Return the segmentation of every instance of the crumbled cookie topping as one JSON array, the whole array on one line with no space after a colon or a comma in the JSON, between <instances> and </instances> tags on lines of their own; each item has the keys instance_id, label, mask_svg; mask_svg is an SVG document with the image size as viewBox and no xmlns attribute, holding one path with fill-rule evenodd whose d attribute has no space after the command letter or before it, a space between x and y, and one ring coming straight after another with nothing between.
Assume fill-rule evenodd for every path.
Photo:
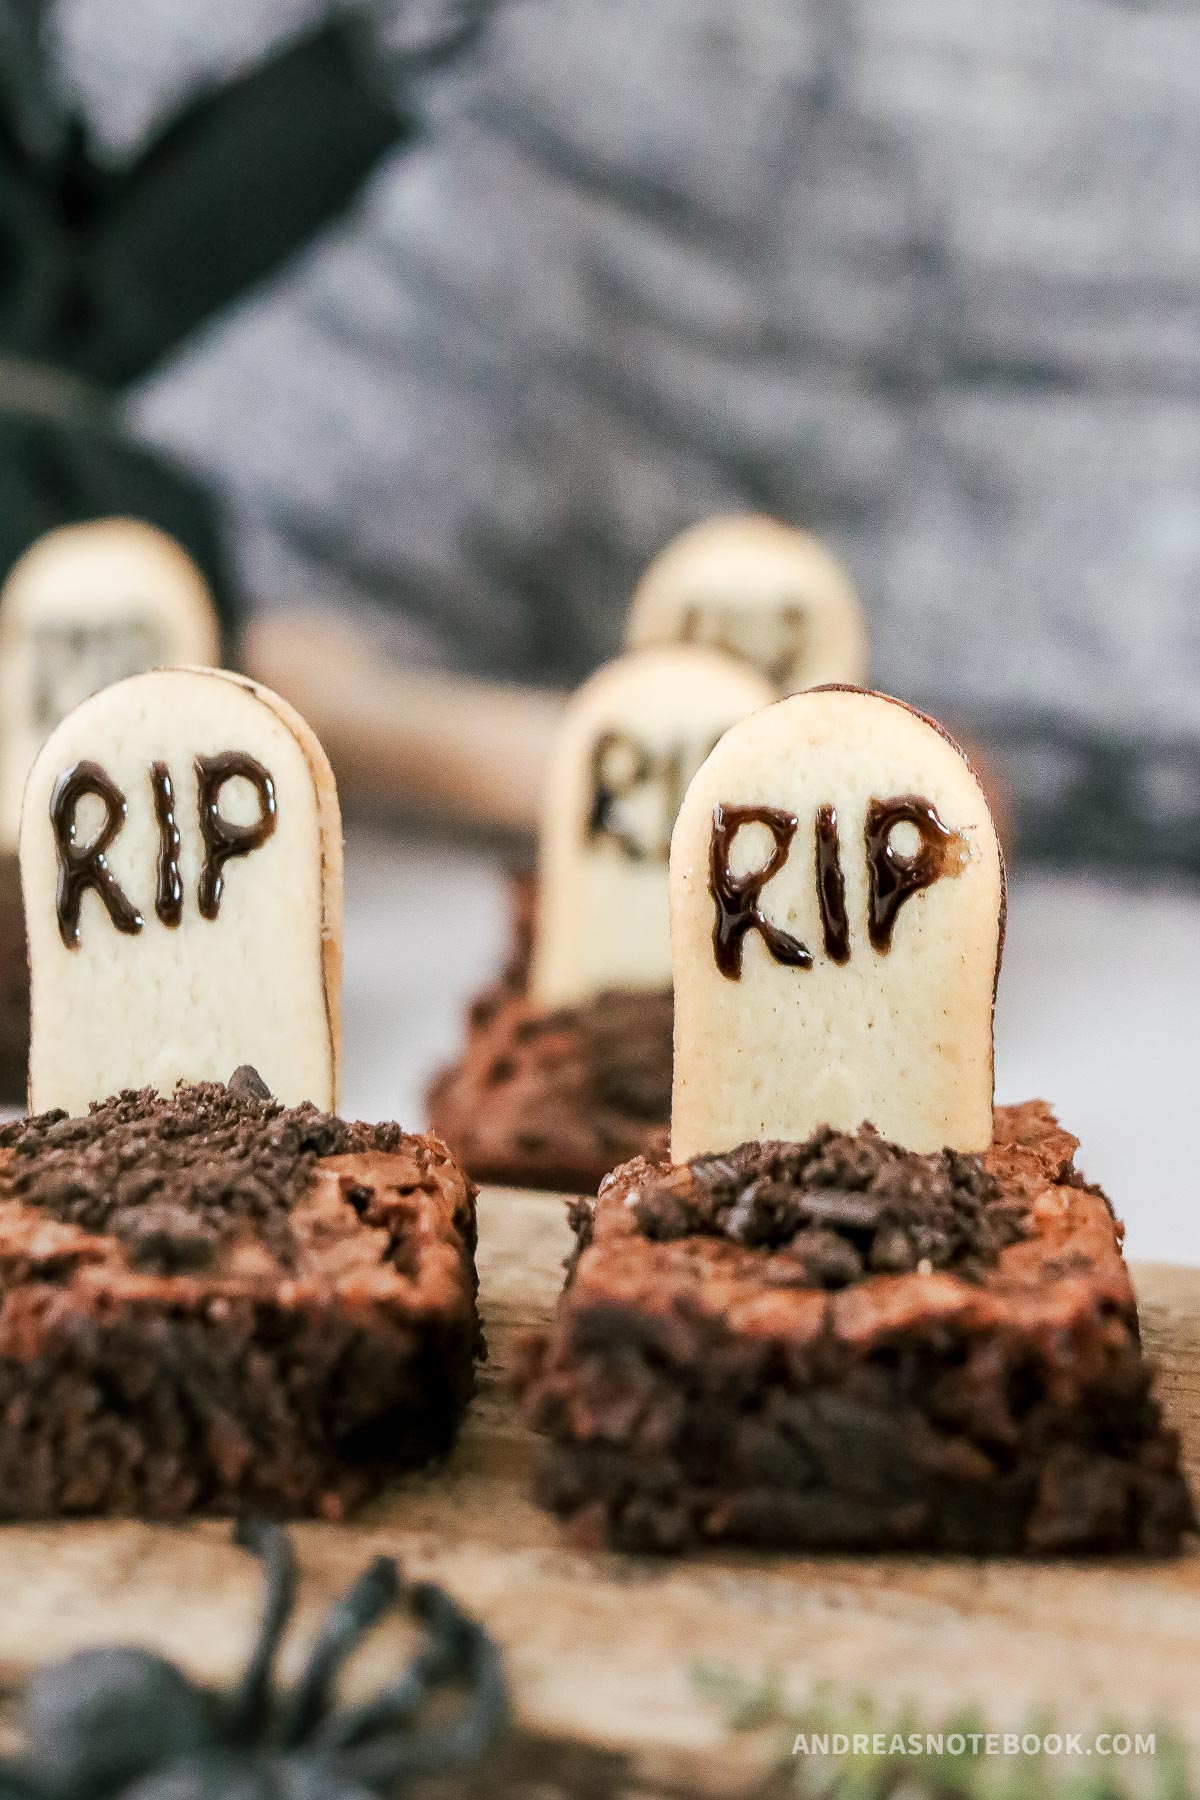
<instances>
[{"instance_id":1,"label":"crumbled cookie topping","mask_svg":"<svg viewBox=\"0 0 1200 1800\"><path fill-rule=\"evenodd\" d=\"M211 1082L182 1087L166 1098L149 1089L126 1091L93 1105L85 1118L52 1111L0 1128L0 1148L14 1153L7 1183L12 1194L63 1222L116 1237L133 1266L161 1275L211 1267L221 1245L248 1225L284 1267L294 1266L295 1246L289 1216L319 1158L354 1152L396 1150L404 1138L399 1126L351 1124L307 1104L289 1109L276 1101L255 1071L244 1067L226 1084Z\"/></svg>"},{"instance_id":2,"label":"crumbled cookie topping","mask_svg":"<svg viewBox=\"0 0 1200 1800\"><path fill-rule=\"evenodd\" d=\"M779 1253L771 1279L796 1282L826 1288L843 1288L869 1274L945 1269L969 1278L979 1278L1006 1246L1027 1235L1024 1206L1001 1198L998 1185L979 1157L951 1150L919 1156L885 1140L868 1124L853 1134L822 1128L803 1143L749 1142L725 1154L704 1156L660 1172L641 1184L629 1201L639 1228L648 1239L669 1240L699 1235L720 1236L747 1248Z\"/></svg>"}]
</instances>

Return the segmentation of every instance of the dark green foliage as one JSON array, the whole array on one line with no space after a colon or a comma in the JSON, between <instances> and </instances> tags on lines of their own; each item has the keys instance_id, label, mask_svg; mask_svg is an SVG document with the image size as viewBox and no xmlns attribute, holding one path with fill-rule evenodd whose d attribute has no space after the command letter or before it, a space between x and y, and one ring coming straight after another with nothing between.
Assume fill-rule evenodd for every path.
<instances>
[{"instance_id":1,"label":"dark green foliage","mask_svg":"<svg viewBox=\"0 0 1200 1800\"><path fill-rule=\"evenodd\" d=\"M348 17L335 17L227 86L198 93L131 162L116 165L96 151L85 124L65 103L43 53L41 0L0 0L0 581L28 545L52 527L116 515L142 519L175 537L204 570L229 628L228 590L214 499L192 475L127 439L110 404L116 392L161 360L204 320L266 278L350 202L370 168L407 128L373 73L361 32Z\"/></svg>"},{"instance_id":2,"label":"dark green foliage","mask_svg":"<svg viewBox=\"0 0 1200 1800\"><path fill-rule=\"evenodd\" d=\"M867 1698L841 1703L823 1694L801 1703L790 1700L774 1675L755 1682L725 1669L699 1668L692 1675L697 1688L718 1708L729 1731L762 1733L778 1744L779 1769L788 1775L798 1800L1190 1800L1189 1757L1181 1739L1162 1725L1153 1730L1154 1753L1125 1757L1101 1755L1093 1746L1121 1735L1124 1727L1102 1721L1079 1732L1079 1754L1055 1753L1048 1749L1010 1754L985 1752L988 1735L1002 1737L982 1709L965 1709L946 1719L931 1718L913 1704L892 1711ZM1029 1717L1014 1736L1056 1743L1068 1730L1050 1715ZM913 1739L921 1740L921 1754L913 1754Z\"/></svg>"}]
</instances>

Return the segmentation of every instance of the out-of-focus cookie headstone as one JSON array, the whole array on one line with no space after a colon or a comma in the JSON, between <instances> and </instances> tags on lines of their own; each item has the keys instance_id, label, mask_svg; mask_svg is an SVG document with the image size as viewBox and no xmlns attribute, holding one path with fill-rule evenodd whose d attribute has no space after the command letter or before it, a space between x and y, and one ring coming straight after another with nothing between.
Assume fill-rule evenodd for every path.
<instances>
[{"instance_id":1,"label":"out-of-focus cookie headstone","mask_svg":"<svg viewBox=\"0 0 1200 1800\"><path fill-rule=\"evenodd\" d=\"M281 1101L336 1107L340 1054L342 863L340 816L332 773L319 743L301 718L277 696L245 679L218 671L173 669L140 674L92 696L59 725L38 754L28 780L20 834L20 865L31 973L30 1106L36 1112L58 1106L78 1115L93 1101L132 1086L169 1092L179 1080L227 1079L234 1068L252 1063Z\"/></svg>"},{"instance_id":2,"label":"out-of-focus cookie headstone","mask_svg":"<svg viewBox=\"0 0 1200 1800\"><path fill-rule=\"evenodd\" d=\"M681 806L671 847L670 896L676 1010L672 1149L676 1161L755 1139L802 1140L823 1123L846 1131L870 1121L888 1138L916 1151L981 1150L992 1141L993 1009L1004 913L1004 875L999 847L983 791L962 752L934 723L897 701L857 690L829 689L786 698L730 729L698 772Z\"/></svg>"},{"instance_id":3,"label":"out-of-focus cookie headstone","mask_svg":"<svg viewBox=\"0 0 1200 1800\"><path fill-rule=\"evenodd\" d=\"M173 539L146 524L125 518L58 528L39 539L13 568L0 596L0 846L16 843L24 784L38 750L55 727L83 700L114 682L151 668L184 664L208 665L219 661L219 632L213 601L199 569Z\"/></svg>"},{"instance_id":4,"label":"out-of-focus cookie headstone","mask_svg":"<svg viewBox=\"0 0 1200 1800\"><path fill-rule=\"evenodd\" d=\"M673 541L648 568L635 593L628 622L628 641L633 648L681 641L706 644L739 657L758 668L780 696L825 683L857 683L863 679L866 663L866 631L861 603L842 566L814 536L765 517L737 516L714 519L689 530Z\"/></svg>"},{"instance_id":5,"label":"out-of-focus cookie headstone","mask_svg":"<svg viewBox=\"0 0 1200 1800\"><path fill-rule=\"evenodd\" d=\"M667 865L675 814L692 775L730 724L773 699L769 686L755 671L719 653L697 648L679 647L630 654L609 664L583 684L570 701L554 749L546 793L540 855L538 912L531 975L532 996L547 1008L580 1001L606 990L662 989L670 986L671 961L667 895Z\"/></svg>"}]
</instances>

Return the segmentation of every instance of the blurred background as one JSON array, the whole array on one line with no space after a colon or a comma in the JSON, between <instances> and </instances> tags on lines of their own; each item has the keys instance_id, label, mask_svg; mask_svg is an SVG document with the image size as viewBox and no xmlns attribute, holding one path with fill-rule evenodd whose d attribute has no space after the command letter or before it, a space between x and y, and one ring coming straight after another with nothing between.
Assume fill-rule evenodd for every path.
<instances>
[{"instance_id":1,"label":"blurred background","mask_svg":"<svg viewBox=\"0 0 1200 1800\"><path fill-rule=\"evenodd\" d=\"M916 702L971 736L1007 799L1012 911L998 1022L999 1098L1046 1094L1083 1141L1082 1166L1110 1188L1136 1254L1200 1260L1200 1210L1188 1136L1200 997L1200 12L1182 0L888 0L376 0L361 8L276 0L200 9L184 0L4 0L0 76L0 555L4 570L41 529L70 518L134 511L180 536L220 595L233 653L296 700L332 750L349 812L346 1108L416 1122L425 1074L459 1043L461 1007L505 955L504 870L529 858L539 776L562 693L619 648L631 592L647 563L680 529L715 512L762 511L819 533L847 565L867 609L871 683Z\"/></svg>"}]
</instances>

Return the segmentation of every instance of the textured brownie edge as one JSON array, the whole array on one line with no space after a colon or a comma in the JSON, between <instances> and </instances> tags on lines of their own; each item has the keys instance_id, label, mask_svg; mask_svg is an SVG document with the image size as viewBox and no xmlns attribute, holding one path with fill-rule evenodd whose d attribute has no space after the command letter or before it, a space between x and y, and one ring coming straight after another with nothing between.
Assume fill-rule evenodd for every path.
<instances>
[{"instance_id":1,"label":"textured brownie edge","mask_svg":"<svg viewBox=\"0 0 1200 1800\"><path fill-rule=\"evenodd\" d=\"M477 1306L475 1189L437 1139L396 1134L388 1148L321 1158L291 1215L304 1239L304 1258L292 1271L255 1258L256 1237L245 1233L233 1260L205 1273L150 1273L133 1267L113 1236L61 1222L10 1193L0 1201L0 1519L96 1514L172 1518L196 1512L344 1518L392 1475L449 1449L472 1391L482 1343Z\"/></svg>"},{"instance_id":2,"label":"textured brownie edge","mask_svg":"<svg viewBox=\"0 0 1200 1800\"><path fill-rule=\"evenodd\" d=\"M624 1201L653 1167L644 1161L614 1172L595 1208L576 1208L577 1251L551 1332L527 1340L516 1378L528 1422L546 1438L535 1485L540 1502L567 1520L579 1541L635 1551L678 1552L717 1542L799 1549L925 1549L983 1554L1172 1553L1195 1523L1174 1433L1165 1428L1138 1340L1135 1302L1108 1202L1073 1171L1074 1141L1039 1104L997 1109L997 1141L990 1158L1005 1192L1024 1191L1040 1221L1036 1236L1005 1251L987 1280L971 1284L948 1274L873 1276L839 1293L771 1291L731 1249L652 1244L638 1234Z\"/></svg>"}]
</instances>

